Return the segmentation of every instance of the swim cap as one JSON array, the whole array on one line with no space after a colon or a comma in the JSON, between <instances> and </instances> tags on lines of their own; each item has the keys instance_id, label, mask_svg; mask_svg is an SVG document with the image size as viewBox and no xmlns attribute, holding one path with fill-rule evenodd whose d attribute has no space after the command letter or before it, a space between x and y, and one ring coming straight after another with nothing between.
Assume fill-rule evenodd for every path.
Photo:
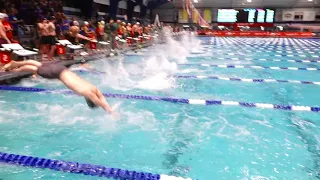
<instances>
[{"instance_id":1,"label":"swim cap","mask_svg":"<svg viewBox=\"0 0 320 180\"><path fill-rule=\"evenodd\" d=\"M97 105L92 102L89 98L85 97L86 102L89 107L92 108L97 108Z\"/></svg>"},{"instance_id":2,"label":"swim cap","mask_svg":"<svg viewBox=\"0 0 320 180\"><path fill-rule=\"evenodd\" d=\"M89 22L85 21L84 20L84 25L89 25Z\"/></svg>"},{"instance_id":3,"label":"swim cap","mask_svg":"<svg viewBox=\"0 0 320 180\"><path fill-rule=\"evenodd\" d=\"M4 13L0 13L0 19L3 19L8 17L8 15Z\"/></svg>"},{"instance_id":4,"label":"swim cap","mask_svg":"<svg viewBox=\"0 0 320 180\"><path fill-rule=\"evenodd\" d=\"M73 21L73 25L75 26L79 26L79 22L77 21Z\"/></svg>"}]
</instances>

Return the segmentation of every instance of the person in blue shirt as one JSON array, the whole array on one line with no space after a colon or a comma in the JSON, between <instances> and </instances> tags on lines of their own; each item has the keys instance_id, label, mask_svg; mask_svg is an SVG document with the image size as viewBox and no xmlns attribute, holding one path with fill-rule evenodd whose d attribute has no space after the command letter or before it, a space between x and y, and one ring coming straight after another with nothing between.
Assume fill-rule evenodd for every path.
<instances>
[{"instance_id":1,"label":"person in blue shirt","mask_svg":"<svg viewBox=\"0 0 320 180\"><path fill-rule=\"evenodd\" d=\"M18 13L16 9L15 8L11 8L10 10L9 17L9 21L13 28L13 36L17 37L18 35L18 31L19 25L23 25L24 21L23 23L23 20L19 20L17 17L17 13Z\"/></svg>"},{"instance_id":2,"label":"person in blue shirt","mask_svg":"<svg viewBox=\"0 0 320 180\"><path fill-rule=\"evenodd\" d=\"M70 22L66 16L62 13L61 17L62 15L62 21L61 28L62 34L69 32L70 26Z\"/></svg>"}]
</instances>

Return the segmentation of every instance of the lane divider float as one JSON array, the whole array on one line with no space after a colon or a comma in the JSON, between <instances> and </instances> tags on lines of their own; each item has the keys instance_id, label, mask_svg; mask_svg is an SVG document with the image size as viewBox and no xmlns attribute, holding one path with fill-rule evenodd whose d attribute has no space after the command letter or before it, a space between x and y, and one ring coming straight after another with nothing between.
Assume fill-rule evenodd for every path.
<instances>
[{"instance_id":1,"label":"lane divider float","mask_svg":"<svg viewBox=\"0 0 320 180\"><path fill-rule=\"evenodd\" d=\"M241 78L231 78L227 77L211 76L207 76L197 75L199 76L193 75L175 75L171 76L167 76L170 77L182 79L209 79L216 80L235 81L249 82L260 83L275 83L273 82L282 83L286 83L305 84L309 84L320 85L320 80L319 82L307 81L289 80L268 79L259 79ZM104 72L98 71L80 70L76 70L72 72L81 73L85 73L96 74L100 75L103 74L107 74Z\"/></svg>"},{"instance_id":2,"label":"lane divider float","mask_svg":"<svg viewBox=\"0 0 320 180\"><path fill-rule=\"evenodd\" d=\"M286 80L268 79L257 79L239 78L228 78L224 77L210 76L194 76L190 75L188 76L178 75L174 75L176 76L171 76L175 78L193 79L213 79L217 80L234 81L250 82L261 83L271 83L275 82L282 83L288 83L305 84L311 84L320 85L320 82L303 81L291 80Z\"/></svg>"},{"instance_id":3,"label":"lane divider float","mask_svg":"<svg viewBox=\"0 0 320 180\"><path fill-rule=\"evenodd\" d=\"M196 105L206 105L210 106L211 105L234 106L238 106L250 108L269 109L273 109L291 111L299 111L316 112L320 112L320 107L305 106L287 105L274 104L262 103L242 102L232 101L210 100L200 99L191 99L171 97L162 97L154 96L136 95L118 94L108 93L104 93L103 95L110 98L127 99L145 100L150 101L163 101L173 103L187 104ZM30 92L56 93L65 94L75 94L69 90L54 90L38 88L22 87L12 86L8 86L0 85L0 90L7 91Z\"/></svg>"},{"instance_id":4,"label":"lane divider float","mask_svg":"<svg viewBox=\"0 0 320 180\"><path fill-rule=\"evenodd\" d=\"M198 56L200 57L187 57L187 59L192 60L202 60L200 59L207 60L228 60L243 61L261 61L278 62L285 62L302 63L320 63L320 61L318 60L289 60L273 59L269 59L261 58L257 59L253 58L242 58L244 59L238 58L218 58L208 57L204 57Z\"/></svg>"},{"instance_id":5,"label":"lane divider float","mask_svg":"<svg viewBox=\"0 0 320 180\"><path fill-rule=\"evenodd\" d=\"M194 66L211 67L226 68L237 69L241 69L245 68L250 69L264 69L281 70L291 70L308 71L319 71L320 69L320 68L307 68L289 67L274 67L258 66L254 66L236 65L222 65L204 64L177 64L180 66Z\"/></svg>"},{"instance_id":6,"label":"lane divider float","mask_svg":"<svg viewBox=\"0 0 320 180\"><path fill-rule=\"evenodd\" d=\"M42 169L48 169L65 172L85 175L102 177L110 179L110 178L114 179L137 180L193 180L190 178L185 178L165 175L155 174L144 172L131 171L117 168L113 168L102 166L90 164L83 164L76 162L70 162L59 160L48 159L39 157L28 156L6 153L0 152L0 163L10 164Z\"/></svg>"}]
</instances>

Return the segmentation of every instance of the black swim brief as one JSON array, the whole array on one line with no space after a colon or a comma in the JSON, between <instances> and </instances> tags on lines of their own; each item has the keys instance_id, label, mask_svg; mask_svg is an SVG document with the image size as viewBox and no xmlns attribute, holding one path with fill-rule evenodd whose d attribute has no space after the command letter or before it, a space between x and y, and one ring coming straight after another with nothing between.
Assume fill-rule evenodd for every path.
<instances>
[{"instance_id":1,"label":"black swim brief","mask_svg":"<svg viewBox=\"0 0 320 180\"><path fill-rule=\"evenodd\" d=\"M60 74L66 69L67 69L66 67L60 64L44 64L38 69L37 73L38 75L44 78L51 79L58 79L60 78Z\"/></svg>"},{"instance_id":2,"label":"black swim brief","mask_svg":"<svg viewBox=\"0 0 320 180\"><path fill-rule=\"evenodd\" d=\"M53 36L42 36L40 39L40 44L43 45L55 45L57 42L55 37Z\"/></svg>"}]
</instances>

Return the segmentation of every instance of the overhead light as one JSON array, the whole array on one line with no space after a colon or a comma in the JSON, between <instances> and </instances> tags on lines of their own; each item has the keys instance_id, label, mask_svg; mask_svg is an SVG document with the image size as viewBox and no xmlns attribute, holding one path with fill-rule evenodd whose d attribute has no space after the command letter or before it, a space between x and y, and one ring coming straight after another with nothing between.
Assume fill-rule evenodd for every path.
<instances>
[{"instance_id":1,"label":"overhead light","mask_svg":"<svg viewBox=\"0 0 320 180\"><path fill-rule=\"evenodd\" d=\"M312 2L314 0L309 0L307 1Z\"/></svg>"},{"instance_id":2,"label":"overhead light","mask_svg":"<svg viewBox=\"0 0 320 180\"><path fill-rule=\"evenodd\" d=\"M198 3L198 0L194 0L194 3Z\"/></svg>"},{"instance_id":3,"label":"overhead light","mask_svg":"<svg viewBox=\"0 0 320 180\"><path fill-rule=\"evenodd\" d=\"M247 2L252 2L252 0L247 0Z\"/></svg>"}]
</instances>

